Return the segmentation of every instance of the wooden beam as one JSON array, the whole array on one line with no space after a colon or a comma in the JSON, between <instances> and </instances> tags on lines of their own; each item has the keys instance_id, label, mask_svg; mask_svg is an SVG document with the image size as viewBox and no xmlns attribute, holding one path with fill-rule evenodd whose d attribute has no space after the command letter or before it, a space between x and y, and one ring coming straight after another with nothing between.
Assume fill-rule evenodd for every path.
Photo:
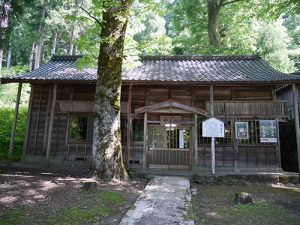
<instances>
[{"instance_id":1,"label":"wooden beam","mask_svg":"<svg viewBox=\"0 0 300 225\"><path fill-rule=\"evenodd\" d=\"M131 111L132 93L132 84L129 85L128 95L127 112L127 132L126 149L126 164L127 168L129 168L129 164L130 150L131 132Z\"/></svg>"},{"instance_id":2,"label":"wooden beam","mask_svg":"<svg viewBox=\"0 0 300 225\"><path fill-rule=\"evenodd\" d=\"M12 130L11 133L10 142L8 154L8 164L6 165L10 166L12 161L13 150L14 146L14 142L16 131L17 122L19 109L20 99L22 87L22 83L19 83L17 95L15 110L14 114Z\"/></svg>"},{"instance_id":3,"label":"wooden beam","mask_svg":"<svg viewBox=\"0 0 300 225\"><path fill-rule=\"evenodd\" d=\"M49 163L50 152L51 148L52 134L54 118L55 110L56 101L57 89L57 84L55 84L53 85L52 98L51 106L50 117L48 135L47 141L46 156L47 162Z\"/></svg>"},{"instance_id":4,"label":"wooden beam","mask_svg":"<svg viewBox=\"0 0 300 225\"><path fill-rule=\"evenodd\" d=\"M215 174L215 137L211 137L211 171L214 176ZM210 113L213 118L214 115L214 100L213 85L210 85Z\"/></svg>"},{"instance_id":5,"label":"wooden beam","mask_svg":"<svg viewBox=\"0 0 300 225\"><path fill-rule=\"evenodd\" d=\"M143 170L145 171L147 168L147 160L148 144L148 134L147 119L148 119L147 112L145 112L144 115L144 137L143 146L144 144L143 149Z\"/></svg>"},{"instance_id":6,"label":"wooden beam","mask_svg":"<svg viewBox=\"0 0 300 225\"><path fill-rule=\"evenodd\" d=\"M298 163L299 173L300 171L300 132L299 115L299 105L298 107L299 100L298 91L295 84L292 84L293 97L294 103L295 122L296 139L297 147L298 159Z\"/></svg>"},{"instance_id":7,"label":"wooden beam","mask_svg":"<svg viewBox=\"0 0 300 225\"><path fill-rule=\"evenodd\" d=\"M21 161L24 161L27 149L28 142L29 136L30 127L31 119L32 106L34 91L34 85L31 85L31 89L29 103L27 112L26 127L23 145L22 153L22 157Z\"/></svg>"},{"instance_id":8,"label":"wooden beam","mask_svg":"<svg viewBox=\"0 0 300 225\"><path fill-rule=\"evenodd\" d=\"M207 116L208 114L207 110L194 107L189 106L176 102L172 100L167 100L169 101L165 101L142 107L135 110L135 114L136 112L137 114L151 111L162 108L169 107L173 107L181 109L194 113L202 115Z\"/></svg>"}]
</instances>

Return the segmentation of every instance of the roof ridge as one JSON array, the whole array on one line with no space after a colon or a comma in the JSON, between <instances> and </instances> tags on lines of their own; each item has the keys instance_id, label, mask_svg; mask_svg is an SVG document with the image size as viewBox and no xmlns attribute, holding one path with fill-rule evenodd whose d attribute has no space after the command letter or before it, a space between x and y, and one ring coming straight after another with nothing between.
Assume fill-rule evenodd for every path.
<instances>
[{"instance_id":1,"label":"roof ridge","mask_svg":"<svg viewBox=\"0 0 300 225\"><path fill-rule=\"evenodd\" d=\"M52 55L51 60L52 61L76 61L78 59L83 57L83 55Z\"/></svg>"},{"instance_id":2,"label":"roof ridge","mask_svg":"<svg viewBox=\"0 0 300 225\"><path fill-rule=\"evenodd\" d=\"M252 54L254 55L141 55L140 58L142 61L157 60L257 60L262 58L257 54Z\"/></svg>"}]
</instances>

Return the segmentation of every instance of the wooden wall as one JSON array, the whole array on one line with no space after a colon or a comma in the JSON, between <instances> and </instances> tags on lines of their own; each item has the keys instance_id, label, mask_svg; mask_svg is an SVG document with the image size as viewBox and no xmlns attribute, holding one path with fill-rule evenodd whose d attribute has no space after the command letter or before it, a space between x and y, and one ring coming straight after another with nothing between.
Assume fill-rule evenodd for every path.
<instances>
[{"instance_id":1,"label":"wooden wall","mask_svg":"<svg viewBox=\"0 0 300 225\"><path fill-rule=\"evenodd\" d=\"M40 85L34 84L31 93L33 95L31 109L28 137L28 144L26 150L26 155L46 157L47 133L49 128L50 106L51 108L53 85ZM68 150L71 152L77 151L84 151L86 150L91 153L91 145L89 142L85 147L85 144L73 145L75 144L70 145L68 149L68 125L69 114L59 112L58 105L56 103L53 125L50 156L59 160L63 160L67 151ZM94 100L94 95L95 87L90 85L58 85L57 92L57 101L64 100L87 101Z\"/></svg>"},{"instance_id":2,"label":"wooden wall","mask_svg":"<svg viewBox=\"0 0 300 225\"><path fill-rule=\"evenodd\" d=\"M153 86L133 85L132 90L131 117L131 121L138 120L143 121L143 115L139 115L135 114L135 110L141 107L164 101L171 99L180 103L201 108L207 108L209 99L209 87L202 86L194 87L168 86ZM28 139L28 145L26 151L27 155L46 156L46 134L49 123L49 119L52 91L52 85L41 85L35 84L33 87L33 98L31 108L30 123ZM270 146L258 145L245 146L240 145L237 154L234 149L233 143L229 144L218 144L216 147L216 167L233 167L237 159L239 167L278 167L278 160L277 145ZM217 102L246 102L244 101L260 103L271 102L273 98L272 91L275 87L270 86L258 87L226 87L214 87L214 100ZM56 104L51 144L51 156L63 160L65 154L67 150L68 137L67 137L69 113L59 113L58 104ZM95 85L65 85L59 84L57 92L57 101L61 100L94 101ZM131 130L130 157L130 167L141 167L143 162L143 141L134 141L132 128ZM122 124L122 131L126 130L129 87L125 85L122 86L121 105L121 117L124 122ZM210 145L199 143L198 149L199 153L199 167L210 167ZM92 144L90 143L86 145L78 146L91 153ZM126 138L123 138L123 143L124 152L126 149ZM77 145L70 146L74 150ZM234 115L234 118L239 118L239 115ZM253 117L260 116L253 113ZM126 135L126 131L121 133ZM223 116L219 113L218 116Z\"/></svg>"}]
</instances>

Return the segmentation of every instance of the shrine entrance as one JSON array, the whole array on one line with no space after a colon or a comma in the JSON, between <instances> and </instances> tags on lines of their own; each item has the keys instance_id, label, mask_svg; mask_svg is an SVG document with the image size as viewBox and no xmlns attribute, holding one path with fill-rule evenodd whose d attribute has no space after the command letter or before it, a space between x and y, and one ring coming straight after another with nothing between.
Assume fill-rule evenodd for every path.
<instances>
[{"instance_id":1,"label":"shrine entrance","mask_svg":"<svg viewBox=\"0 0 300 225\"><path fill-rule=\"evenodd\" d=\"M192 154L192 126L183 126L179 124L173 123L165 123L161 125L148 125L148 145L147 160L149 168L163 168L186 169L190 168L191 164Z\"/></svg>"},{"instance_id":2,"label":"shrine entrance","mask_svg":"<svg viewBox=\"0 0 300 225\"><path fill-rule=\"evenodd\" d=\"M198 153L197 117L200 115L207 117L208 115L207 110L189 106L170 100L169 101L157 103L134 110L137 114L144 113L144 141L143 164L143 169L152 168L181 169L191 169L194 159L197 159Z\"/></svg>"}]
</instances>

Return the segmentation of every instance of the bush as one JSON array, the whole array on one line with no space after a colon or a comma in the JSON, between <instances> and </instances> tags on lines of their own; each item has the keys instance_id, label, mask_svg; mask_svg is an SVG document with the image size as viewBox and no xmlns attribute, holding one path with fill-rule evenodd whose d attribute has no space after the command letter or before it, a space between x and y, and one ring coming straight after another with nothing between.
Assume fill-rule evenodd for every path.
<instances>
[{"instance_id":1,"label":"bush","mask_svg":"<svg viewBox=\"0 0 300 225\"><path fill-rule=\"evenodd\" d=\"M10 108L0 108L0 160L4 160L8 158L7 157L10 141L10 138L13 120L14 113L14 109ZM27 110L26 108L20 107L19 112L18 118L17 125L13 155L13 161L20 161L22 156L22 149L25 131L26 122Z\"/></svg>"}]
</instances>

